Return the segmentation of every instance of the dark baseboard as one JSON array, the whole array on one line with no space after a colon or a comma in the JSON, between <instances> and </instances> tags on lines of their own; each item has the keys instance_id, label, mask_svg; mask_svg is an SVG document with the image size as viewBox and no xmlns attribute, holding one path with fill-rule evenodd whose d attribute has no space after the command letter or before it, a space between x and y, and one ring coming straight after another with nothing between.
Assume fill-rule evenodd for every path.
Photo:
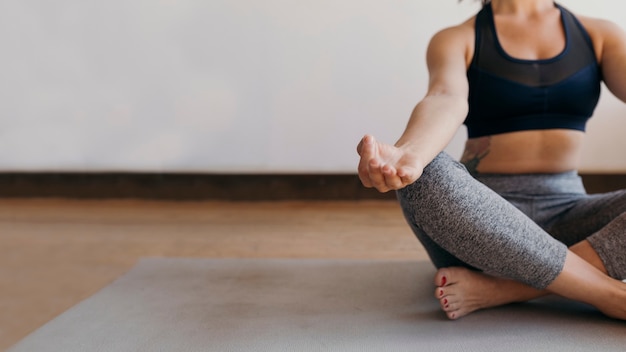
<instances>
[{"instance_id":1,"label":"dark baseboard","mask_svg":"<svg viewBox=\"0 0 626 352\"><path fill-rule=\"evenodd\" d=\"M584 183L588 193L603 193L617 190L626 189L626 174L581 174Z\"/></svg>"},{"instance_id":2,"label":"dark baseboard","mask_svg":"<svg viewBox=\"0 0 626 352\"><path fill-rule=\"evenodd\" d=\"M0 173L0 198L52 198L99 199L123 199L128 198L166 200L207 200L240 201L309 200L388 200L395 199L395 192L381 193L362 186L357 175L348 174L262 175L235 174L229 175L215 174L97 173ZM626 174L582 174L584 182L589 193L597 193L626 188Z\"/></svg>"},{"instance_id":3,"label":"dark baseboard","mask_svg":"<svg viewBox=\"0 0 626 352\"><path fill-rule=\"evenodd\" d=\"M55 197L85 199L103 199L128 198L170 200L214 200L237 201L293 200L350 200L373 199L396 199L393 192L382 194L374 190L363 187L356 175L292 175L280 174L274 175L264 174L260 175L240 174L191 174L119 173L6 173L0 175L0 197L36 197L40 198Z\"/></svg>"}]
</instances>

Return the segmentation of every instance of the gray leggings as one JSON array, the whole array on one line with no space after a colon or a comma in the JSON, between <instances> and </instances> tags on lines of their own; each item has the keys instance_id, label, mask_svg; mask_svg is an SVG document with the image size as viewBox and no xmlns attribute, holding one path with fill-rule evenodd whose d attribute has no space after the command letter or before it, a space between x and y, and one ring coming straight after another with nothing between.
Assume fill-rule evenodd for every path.
<instances>
[{"instance_id":1,"label":"gray leggings","mask_svg":"<svg viewBox=\"0 0 626 352\"><path fill-rule=\"evenodd\" d=\"M442 152L426 167L421 177L414 183L397 192L404 215L416 235L425 248L436 267L463 266L482 271L488 274L517 280L539 289L547 287L559 274L563 267L568 247L587 238L600 257L611 276L620 280L626 278L626 190L597 195L587 195L580 178L575 172L556 174L498 175L478 175L476 179L468 173L464 166Z\"/></svg>"}]
</instances>

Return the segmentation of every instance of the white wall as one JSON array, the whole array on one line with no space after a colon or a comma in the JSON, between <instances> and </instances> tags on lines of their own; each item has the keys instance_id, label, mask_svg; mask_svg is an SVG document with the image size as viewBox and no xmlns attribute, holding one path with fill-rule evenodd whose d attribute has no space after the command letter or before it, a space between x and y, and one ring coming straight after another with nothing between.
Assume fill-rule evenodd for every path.
<instances>
[{"instance_id":1,"label":"white wall","mask_svg":"<svg viewBox=\"0 0 626 352\"><path fill-rule=\"evenodd\" d=\"M476 12L480 6L473 1L439 0L423 1L321 0L311 1L265 0L3 0L0 9L0 171L69 171L272 172L354 172L357 160L355 145L365 132L392 143L399 136L415 103L424 95L427 77L423 58L429 37L442 27L458 23ZM626 171L625 105L604 93L595 118L591 120L583 171ZM610 0L563 0L562 4L574 10L626 23L626 5ZM462 130L447 150L458 157L465 138Z\"/></svg>"}]
</instances>

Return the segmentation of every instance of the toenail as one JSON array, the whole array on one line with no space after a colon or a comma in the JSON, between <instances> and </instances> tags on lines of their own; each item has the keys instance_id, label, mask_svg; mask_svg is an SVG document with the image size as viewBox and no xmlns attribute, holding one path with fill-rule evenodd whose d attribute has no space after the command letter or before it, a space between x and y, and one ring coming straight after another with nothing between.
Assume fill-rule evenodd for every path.
<instances>
[{"instance_id":1,"label":"toenail","mask_svg":"<svg viewBox=\"0 0 626 352\"><path fill-rule=\"evenodd\" d=\"M447 299L444 299L443 303L447 305L448 302Z\"/></svg>"},{"instance_id":2,"label":"toenail","mask_svg":"<svg viewBox=\"0 0 626 352\"><path fill-rule=\"evenodd\" d=\"M449 307L450 306L446 304L444 308L448 309Z\"/></svg>"},{"instance_id":3,"label":"toenail","mask_svg":"<svg viewBox=\"0 0 626 352\"><path fill-rule=\"evenodd\" d=\"M440 297L442 297L444 293L443 290L440 289L439 292Z\"/></svg>"},{"instance_id":4,"label":"toenail","mask_svg":"<svg viewBox=\"0 0 626 352\"><path fill-rule=\"evenodd\" d=\"M445 285L447 281L446 277L444 275L442 278L442 284L440 285L444 286L445 286Z\"/></svg>"}]
</instances>

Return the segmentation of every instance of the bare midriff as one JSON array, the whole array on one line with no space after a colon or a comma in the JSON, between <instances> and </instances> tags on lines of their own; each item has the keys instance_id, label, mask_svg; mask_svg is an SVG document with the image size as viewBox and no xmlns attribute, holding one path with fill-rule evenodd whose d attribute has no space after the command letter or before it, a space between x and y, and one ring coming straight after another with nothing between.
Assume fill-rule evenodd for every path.
<instances>
[{"instance_id":1,"label":"bare midriff","mask_svg":"<svg viewBox=\"0 0 626 352\"><path fill-rule=\"evenodd\" d=\"M558 129L514 132L468 139L461 161L472 173L524 174L533 173L559 173L574 170L578 168L584 132L572 130Z\"/></svg>"}]
</instances>

